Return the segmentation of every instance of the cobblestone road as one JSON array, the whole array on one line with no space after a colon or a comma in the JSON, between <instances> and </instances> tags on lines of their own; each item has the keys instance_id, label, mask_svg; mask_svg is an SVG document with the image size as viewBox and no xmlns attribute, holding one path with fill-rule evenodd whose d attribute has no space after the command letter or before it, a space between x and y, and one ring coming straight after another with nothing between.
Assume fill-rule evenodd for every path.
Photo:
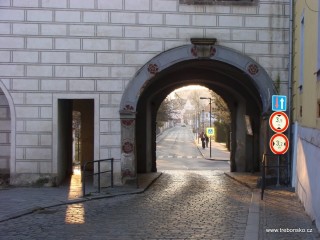
<instances>
[{"instance_id":1,"label":"cobblestone road","mask_svg":"<svg viewBox=\"0 0 320 240\"><path fill-rule=\"evenodd\" d=\"M161 239L233 239L243 239L245 231L251 196L250 190L225 176L222 171L166 171L145 193L91 201L82 203L45 209L32 214L0 223L0 239L112 239L123 240L146 239L150 240Z\"/></svg>"}]
</instances>

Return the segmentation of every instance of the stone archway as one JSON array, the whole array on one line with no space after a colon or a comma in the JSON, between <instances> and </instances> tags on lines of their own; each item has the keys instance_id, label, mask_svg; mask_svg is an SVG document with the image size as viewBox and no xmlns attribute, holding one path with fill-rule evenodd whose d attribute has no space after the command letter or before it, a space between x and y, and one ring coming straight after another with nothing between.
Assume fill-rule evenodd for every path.
<instances>
[{"instance_id":1,"label":"stone archway","mask_svg":"<svg viewBox=\"0 0 320 240\"><path fill-rule=\"evenodd\" d=\"M231 156L231 171L248 171L246 159L248 156L247 151L252 152L252 158L258 158L265 146L264 139L267 129L265 122L262 117L270 111L271 97L276 92L273 82L266 72L257 62L245 55L229 48L214 45L210 46L185 45L163 52L151 60L140 69L128 85L123 95L120 107L121 129L121 167L122 179L135 178L137 172L149 172L156 171L155 163L155 118L158 107L166 96L176 88L192 84L199 84L215 91L226 100L232 113L232 121L233 141ZM256 130L252 138L247 137L246 130L245 114L249 117ZM260 152L252 147L257 140L259 140L259 146L255 146ZM249 146L250 141L252 150L248 150Z\"/></svg>"},{"instance_id":2,"label":"stone archway","mask_svg":"<svg viewBox=\"0 0 320 240\"><path fill-rule=\"evenodd\" d=\"M0 79L0 106L1 110L0 123L0 133L1 137L0 146L0 174L10 174L10 182L14 176L15 171L16 173L15 152L15 114L13 101L10 95L2 81Z\"/></svg>"}]
</instances>

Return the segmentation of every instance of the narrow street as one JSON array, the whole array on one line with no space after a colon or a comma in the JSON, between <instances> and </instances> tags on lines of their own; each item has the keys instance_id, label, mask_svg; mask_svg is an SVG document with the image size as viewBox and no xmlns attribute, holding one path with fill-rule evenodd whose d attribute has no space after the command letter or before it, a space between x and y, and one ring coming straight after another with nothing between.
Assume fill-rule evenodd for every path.
<instances>
[{"instance_id":1,"label":"narrow street","mask_svg":"<svg viewBox=\"0 0 320 240\"><path fill-rule=\"evenodd\" d=\"M172 128L167 130L162 134L158 137L157 144L157 167L158 171L170 170L174 169L185 170L214 170L229 171L229 161L226 160L229 159L229 153L225 149L221 150L222 146L221 144L212 142L212 150L213 156L216 156L218 160L216 161L207 160L204 158L196 145L195 136L192 132L189 126L184 127L180 126L176 126ZM209 151L208 147L205 151Z\"/></svg>"},{"instance_id":2,"label":"narrow street","mask_svg":"<svg viewBox=\"0 0 320 240\"><path fill-rule=\"evenodd\" d=\"M251 195L251 191L245 187L233 181L220 172L206 170L202 171L193 171L174 170L164 173L144 194L130 195L104 199L46 209L19 218L4 222L0 224L0 239L111 239L123 240L140 239L206 239L210 240L217 239L243 239L245 231L247 218Z\"/></svg>"}]
</instances>

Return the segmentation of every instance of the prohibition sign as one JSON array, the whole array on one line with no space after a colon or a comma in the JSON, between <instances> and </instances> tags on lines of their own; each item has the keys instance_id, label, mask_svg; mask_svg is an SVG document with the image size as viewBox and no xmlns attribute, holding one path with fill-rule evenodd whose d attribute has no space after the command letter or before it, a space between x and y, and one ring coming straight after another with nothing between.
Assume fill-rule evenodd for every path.
<instances>
[{"instance_id":1,"label":"prohibition sign","mask_svg":"<svg viewBox=\"0 0 320 240\"><path fill-rule=\"evenodd\" d=\"M287 137L283 134L279 133L277 133L273 135L270 140L270 143L269 143L271 151L275 154L285 154L289 148L289 141Z\"/></svg>"},{"instance_id":2,"label":"prohibition sign","mask_svg":"<svg viewBox=\"0 0 320 240\"><path fill-rule=\"evenodd\" d=\"M269 121L269 123L270 127L273 131L277 133L281 133L286 131L289 125L289 119L285 112L275 112L270 116Z\"/></svg>"}]
</instances>

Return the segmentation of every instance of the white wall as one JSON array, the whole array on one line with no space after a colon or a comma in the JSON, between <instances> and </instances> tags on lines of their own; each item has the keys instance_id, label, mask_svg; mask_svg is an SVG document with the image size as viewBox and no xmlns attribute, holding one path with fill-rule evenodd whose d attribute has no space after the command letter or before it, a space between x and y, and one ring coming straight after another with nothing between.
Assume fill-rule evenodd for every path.
<instances>
[{"instance_id":1,"label":"white wall","mask_svg":"<svg viewBox=\"0 0 320 240\"><path fill-rule=\"evenodd\" d=\"M121 147L119 107L124 90L137 71L149 60L163 51L189 43L191 37L217 38L217 44L229 47L248 55L261 64L274 80L279 74L282 81L287 81L289 9L289 0L278 1L262 0L256 5L249 6L233 5L183 5L177 0L27 0L0 0L0 78L13 100L16 117L15 122L16 129L13 133L17 140L14 149L16 156L11 164L16 169L11 169L11 173L47 173L49 168L53 171L58 168L53 161L55 153L54 136L57 123L54 117L57 113L55 108L56 102L55 94L71 95L80 99L85 93L97 100L99 132L94 135L100 145L95 147L95 156L102 158L114 157L116 171L120 172L120 157ZM282 84L284 93L287 92L286 83Z\"/></svg>"},{"instance_id":2,"label":"white wall","mask_svg":"<svg viewBox=\"0 0 320 240\"><path fill-rule=\"evenodd\" d=\"M320 130L315 129L305 128L300 126L298 130L297 148L296 171L296 193L304 206L307 213L312 219L316 221L317 228L320 230L320 210L319 206L320 202L320 148Z\"/></svg>"}]
</instances>

